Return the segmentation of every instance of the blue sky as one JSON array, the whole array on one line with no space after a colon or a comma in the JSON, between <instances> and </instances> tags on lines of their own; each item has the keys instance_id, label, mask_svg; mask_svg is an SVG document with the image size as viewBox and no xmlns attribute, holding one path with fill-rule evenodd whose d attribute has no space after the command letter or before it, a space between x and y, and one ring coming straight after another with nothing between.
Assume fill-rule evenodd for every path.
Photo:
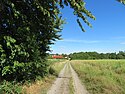
<instances>
[{"instance_id":1,"label":"blue sky","mask_svg":"<svg viewBox=\"0 0 125 94\"><path fill-rule=\"evenodd\" d=\"M92 12L92 13L96 18L96 20L95 21L89 18L88 19L90 23L91 23L93 27L91 28L88 26L83 22L82 23L83 26L86 31L87 32L82 32L79 26L76 21L76 17L72 14L73 10L68 7L62 10L63 18L65 18L67 23L63 25L63 30L60 34L62 35L63 40L59 40L55 42L55 44L51 46L52 53L58 53L60 54L65 53L67 54L75 52L80 52L93 51L106 53L108 52L112 52L125 51L125 6L119 3L115 0L85 0L87 9Z\"/></svg>"}]
</instances>

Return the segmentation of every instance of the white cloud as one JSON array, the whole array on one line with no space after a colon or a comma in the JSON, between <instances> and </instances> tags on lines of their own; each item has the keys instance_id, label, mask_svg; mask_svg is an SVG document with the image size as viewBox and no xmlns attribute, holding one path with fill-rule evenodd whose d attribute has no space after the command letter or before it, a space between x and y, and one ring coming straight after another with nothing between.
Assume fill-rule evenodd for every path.
<instances>
[{"instance_id":1,"label":"white cloud","mask_svg":"<svg viewBox=\"0 0 125 94\"><path fill-rule=\"evenodd\" d=\"M120 36L119 37L115 37L112 39L125 39L125 36Z\"/></svg>"},{"instance_id":2,"label":"white cloud","mask_svg":"<svg viewBox=\"0 0 125 94\"><path fill-rule=\"evenodd\" d=\"M73 50L65 46L56 46L56 48L53 48L52 53L54 54L58 53L59 54L64 54L62 53L68 54L72 52L73 52Z\"/></svg>"},{"instance_id":3,"label":"white cloud","mask_svg":"<svg viewBox=\"0 0 125 94\"><path fill-rule=\"evenodd\" d=\"M99 43L101 41L93 40L79 40L69 39L65 39L63 40L59 40L65 42L69 42L82 43L88 43L86 44L93 43Z\"/></svg>"},{"instance_id":4,"label":"white cloud","mask_svg":"<svg viewBox=\"0 0 125 94\"><path fill-rule=\"evenodd\" d=\"M119 43L121 44L125 44L125 42L121 42L123 43Z\"/></svg>"}]
</instances>

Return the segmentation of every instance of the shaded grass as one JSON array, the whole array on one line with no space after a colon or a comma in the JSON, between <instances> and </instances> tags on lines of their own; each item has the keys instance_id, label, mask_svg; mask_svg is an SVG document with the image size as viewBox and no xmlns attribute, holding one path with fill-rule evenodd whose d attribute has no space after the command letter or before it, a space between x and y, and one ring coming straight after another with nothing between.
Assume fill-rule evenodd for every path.
<instances>
[{"instance_id":1,"label":"shaded grass","mask_svg":"<svg viewBox=\"0 0 125 94\"><path fill-rule=\"evenodd\" d=\"M71 62L71 63L73 67L76 71L81 80L86 86L87 90L92 94L125 94L125 61L123 60L76 60L72 61Z\"/></svg>"}]
</instances>

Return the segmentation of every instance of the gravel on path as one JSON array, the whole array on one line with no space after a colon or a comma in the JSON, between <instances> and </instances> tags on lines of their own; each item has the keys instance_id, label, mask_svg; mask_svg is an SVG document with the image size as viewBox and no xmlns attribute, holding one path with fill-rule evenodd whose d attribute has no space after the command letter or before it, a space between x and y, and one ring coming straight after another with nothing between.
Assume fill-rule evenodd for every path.
<instances>
[{"instance_id":1,"label":"gravel on path","mask_svg":"<svg viewBox=\"0 0 125 94\"><path fill-rule=\"evenodd\" d=\"M77 74L72 67L69 62L67 62L64 67L61 71L58 77L57 79L56 77L56 79L49 91L48 90L47 94L70 94L70 81L72 77L73 80L74 94L89 94L87 90L86 90L84 85L82 85L80 79L79 79Z\"/></svg>"}]
</instances>

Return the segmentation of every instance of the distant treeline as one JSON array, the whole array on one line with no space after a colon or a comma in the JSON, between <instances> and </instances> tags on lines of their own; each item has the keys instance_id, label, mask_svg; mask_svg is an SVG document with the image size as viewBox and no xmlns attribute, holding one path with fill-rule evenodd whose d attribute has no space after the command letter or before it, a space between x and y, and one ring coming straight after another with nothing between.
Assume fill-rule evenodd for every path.
<instances>
[{"instance_id":1,"label":"distant treeline","mask_svg":"<svg viewBox=\"0 0 125 94\"><path fill-rule=\"evenodd\" d=\"M119 53L104 53L90 52L83 52L73 53L69 55L72 59L125 59L125 52L121 51L117 52Z\"/></svg>"}]
</instances>

